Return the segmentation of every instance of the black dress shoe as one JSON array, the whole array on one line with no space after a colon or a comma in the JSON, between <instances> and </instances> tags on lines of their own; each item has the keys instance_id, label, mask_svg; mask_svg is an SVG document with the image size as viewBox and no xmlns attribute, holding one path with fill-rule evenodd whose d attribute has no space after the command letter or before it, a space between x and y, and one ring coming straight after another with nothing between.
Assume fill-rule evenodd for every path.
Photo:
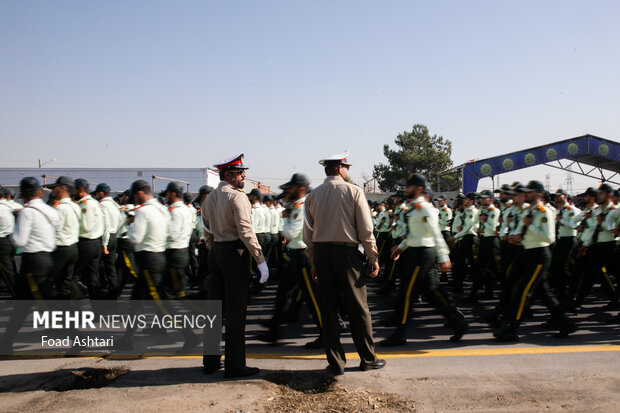
<instances>
[{"instance_id":1,"label":"black dress shoe","mask_svg":"<svg viewBox=\"0 0 620 413\"><path fill-rule=\"evenodd\" d=\"M258 374L260 371L260 369L255 367L247 367L247 366L241 369L227 370L226 370L224 374L225 378L237 378L246 377Z\"/></svg>"},{"instance_id":2,"label":"black dress shoe","mask_svg":"<svg viewBox=\"0 0 620 413\"><path fill-rule=\"evenodd\" d=\"M306 343L304 346L307 349L322 349L324 348L324 344L322 336L320 336L314 340Z\"/></svg>"},{"instance_id":3,"label":"black dress shoe","mask_svg":"<svg viewBox=\"0 0 620 413\"><path fill-rule=\"evenodd\" d=\"M494 334L495 338L496 341L501 342L516 342L519 340L518 333L513 329L509 328L501 331L496 334Z\"/></svg>"},{"instance_id":4,"label":"black dress shoe","mask_svg":"<svg viewBox=\"0 0 620 413\"><path fill-rule=\"evenodd\" d=\"M220 359L217 364L209 365L203 365L203 374L212 374L221 369L222 367L223 369L223 363Z\"/></svg>"},{"instance_id":5,"label":"black dress shoe","mask_svg":"<svg viewBox=\"0 0 620 413\"><path fill-rule=\"evenodd\" d=\"M380 369L386 366L386 361L383 359L378 359L372 363L368 364L364 363L360 363L359 369L362 371L373 370Z\"/></svg>"},{"instance_id":6,"label":"black dress shoe","mask_svg":"<svg viewBox=\"0 0 620 413\"><path fill-rule=\"evenodd\" d=\"M389 337L385 339L380 342L380 345L384 347L391 347L402 346L406 345L406 337L402 335L398 334L394 334Z\"/></svg>"},{"instance_id":7,"label":"black dress shoe","mask_svg":"<svg viewBox=\"0 0 620 413\"><path fill-rule=\"evenodd\" d=\"M467 330L469 325L465 322L460 322L454 329L454 335L450 337L449 341L452 342L459 342L464 334Z\"/></svg>"},{"instance_id":8,"label":"black dress shoe","mask_svg":"<svg viewBox=\"0 0 620 413\"><path fill-rule=\"evenodd\" d=\"M554 335L555 338L564 338L568 337L568 335L576 331L577 329L576 325L572 323L568 323L563 326L562 327L559 332Z\"/></svg>"},{"instance_id":9,"label":"black dress shoe","mask_svg":"<svg viewBox=\"0 0 620 413\"><path fill-rule=\"evenodd\" d=\"M344 374L344 370L336 367L331 366L333 365L328 365L325 369L328 373L332 374L335 376L340 376Z\"/></svg>"},{"instance_id":10,"label":"black dress shoe","mask_svg":"<svg viewBox=\"0 0 620 413\"><path fill-rule=\"evenodd\" d=\"M270 332L265 332L256 336L257 340L273 344L277 344L278 339L276 335Z\"/></svg>"}]
</instances>

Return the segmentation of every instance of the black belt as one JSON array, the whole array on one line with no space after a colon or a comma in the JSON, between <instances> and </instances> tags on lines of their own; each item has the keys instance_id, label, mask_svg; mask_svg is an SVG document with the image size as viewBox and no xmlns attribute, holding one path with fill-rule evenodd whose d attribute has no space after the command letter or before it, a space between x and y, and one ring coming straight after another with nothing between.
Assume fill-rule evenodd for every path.
<instances>
[{"instance_id":1,"label":"black belt","mask_svg":"<svg viewBox=\"0 0 620 413\"><path fill-rule=\"evenodd\" d=\"M339 246L344 246L356 248L358 247L358 244L354 243L340 242L318 242L314 244L325 244Z\"/></svg>"}]
</instances>

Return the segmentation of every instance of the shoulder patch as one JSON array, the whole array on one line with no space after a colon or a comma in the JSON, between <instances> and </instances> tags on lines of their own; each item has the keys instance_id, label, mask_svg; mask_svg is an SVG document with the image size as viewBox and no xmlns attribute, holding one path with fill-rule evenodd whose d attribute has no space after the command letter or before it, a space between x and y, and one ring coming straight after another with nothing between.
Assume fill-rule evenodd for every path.
<instances>
[{"instance_id":1,"label":"shoulder patch","mask_svg":"<svg viewBox=\"0 0 620 413\"><path fill-rule=\"evenodd\" d=\"M542 218L541 221L541 222L545 223L549 221L548 220L546 216Z\"/></svg>"}]
</instances>

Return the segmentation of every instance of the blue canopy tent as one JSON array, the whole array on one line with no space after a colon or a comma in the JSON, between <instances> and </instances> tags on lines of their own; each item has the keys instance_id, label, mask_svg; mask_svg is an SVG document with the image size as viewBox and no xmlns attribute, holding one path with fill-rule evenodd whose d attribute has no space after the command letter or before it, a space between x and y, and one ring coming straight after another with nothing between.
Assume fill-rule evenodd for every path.
<instances>
[{"instance_id":1,"label":"blue canopy tent","mask_svg":"<svg viewBox=\"0 0 620 413\"><path fill-rule=\"evenodd\" d=\"M463 189L464 193L477 191L478 181L483 178L492 178L496 175L538 165L544 165L597 179L601 181L620 185L620 143L590 135L586 135L570 139L481 160L475 160L443 172L439 178L439 185L441 185L442 176L450 175L460 171L462 175Z\"/></svg>"}]
</instances>

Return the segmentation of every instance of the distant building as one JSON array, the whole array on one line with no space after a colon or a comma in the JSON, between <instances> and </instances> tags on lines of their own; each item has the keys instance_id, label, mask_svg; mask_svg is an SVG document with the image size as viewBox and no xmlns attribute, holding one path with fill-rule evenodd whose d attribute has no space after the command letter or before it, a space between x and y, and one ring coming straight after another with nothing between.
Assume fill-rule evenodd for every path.
<instances>
[{"instance_id":1,"label":"distant building","mask_svg":"<svg viewBox=\"0 0 620 413\"><path fill-rule=\"evenodd\" d=\"M36 177L44 184L54 182L57 177L65 175L75 179L82 178L90 182L93 190L97 183L105 182L110 186L113 192L121 192L129 188L135 180L142 179L152 184L152 190L156 193L165 189L169 181L175 181L183 183L187 191L195 193L205 184L216 188L220 180L217 170L209 168L0 168L0 185L17 188L21 179L28 176ZM249 192L256 187L263 193L270 193L269 187L251 179L246 179L245 191Z\"/></svg>"}]
</instances>

